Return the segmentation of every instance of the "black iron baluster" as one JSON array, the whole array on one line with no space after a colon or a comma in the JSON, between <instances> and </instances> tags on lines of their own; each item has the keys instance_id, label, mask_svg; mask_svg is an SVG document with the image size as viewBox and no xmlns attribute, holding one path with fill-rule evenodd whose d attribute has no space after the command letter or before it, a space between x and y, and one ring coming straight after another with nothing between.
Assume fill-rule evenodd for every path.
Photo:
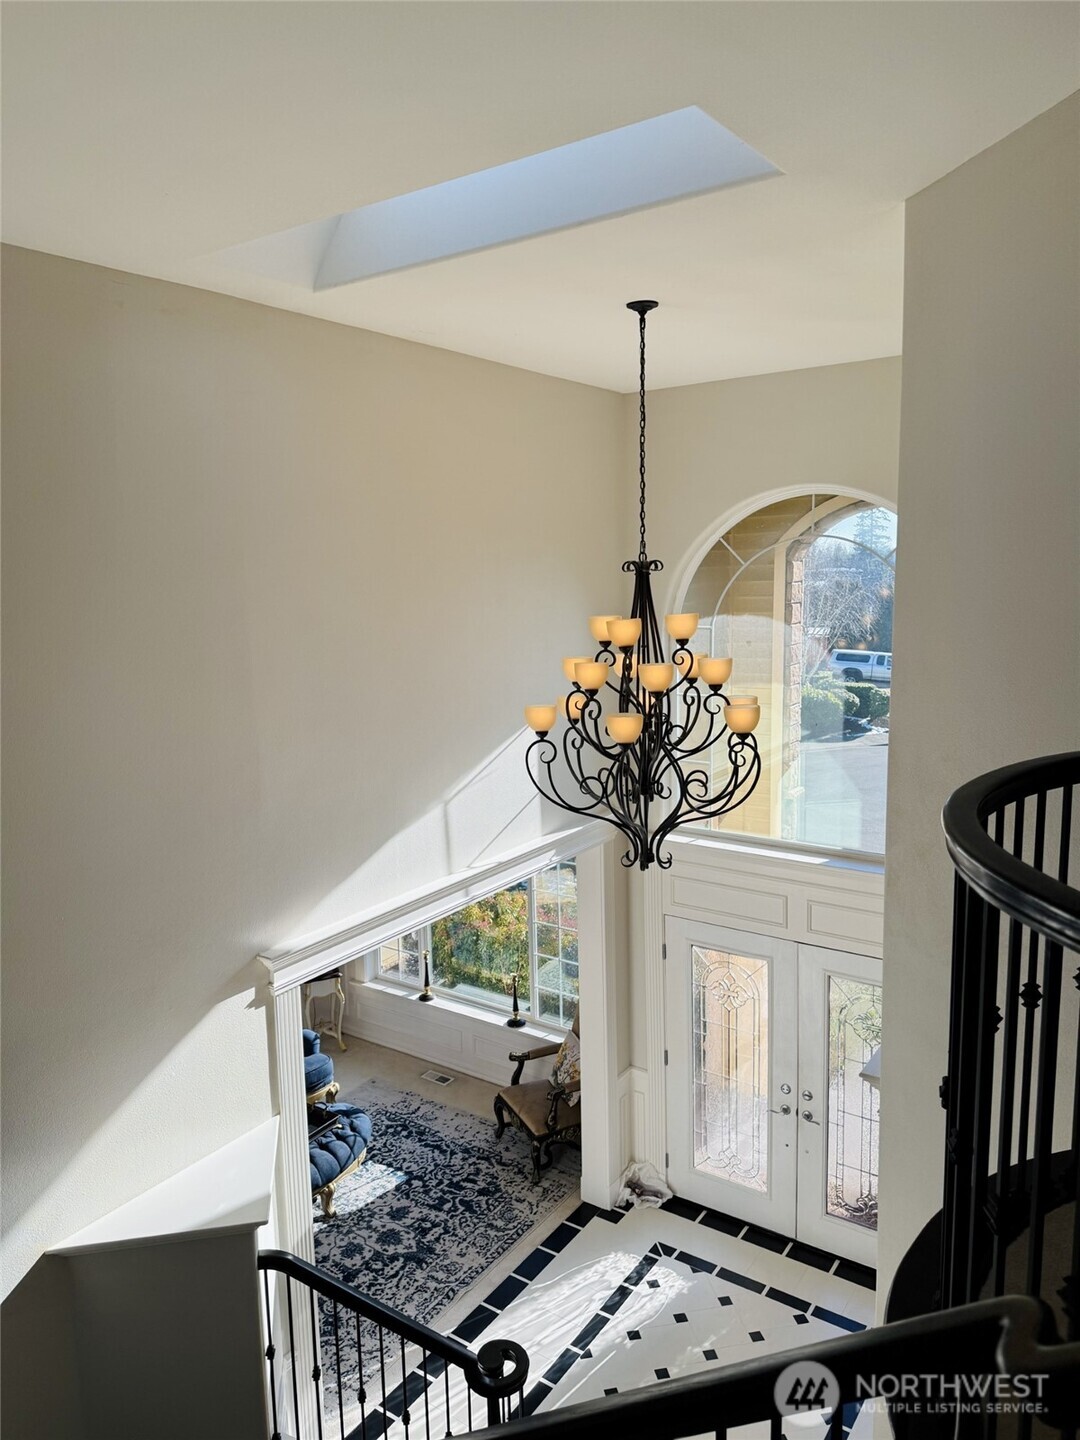
<instances>
[{"instance_id":1,"label":"black iron baluster","mask_svg":"<svg viewBox=\"0 0 1080 1440\"><path fill-rule=\"evenodd\" d=\"M355 1316L355 1325L357 1352L358 1375L357 1379L358 1391L358 1396L361 1412L361 1425L362 1435L366 1438L366 1404L367 1398L364 1380L364 1366L360 1327L360 1317L358 1312Z\"/></svg>"},{"instance_id":2,"label":"black iron baluster","mask_svg":"<svg viewBox=\"0 0 1080 1440\"><path fill-rule=\"evenodd\" d=\"M843 1434L843 1423L844 1407L842 1402L837 1404L832 1414L827 1433L830 1440L842 1440Z\"/></svg>"},{"instance_id":3,"label":"black iron baluster","mask_svg":"<svg viewBox=\"0 0 1080 1440\"><path fill-rule=\"evenodd\" d=\"M1066 785L1061 791L1061 808L1059 838L1059 859L1057 877L1063 884L1068 882L1071 845L1071 828L1073 789L1071 785Z\"/></svg>"},{"instance_id":4,"label":"black iron baluster","mask_svg":"<svg viewBox=\"0 0 1080 1440\"><path fill-rule=\"evenodd\" d=\"M467 1421L469 1434L473 1431L472 1406L472 1393L471 1386L466 1381L467 1417Z\"/></svg>"},{"instance_id":5,"label":"black iron baluster","mask_svg":"<svg viewBox=\"0 0 1080 1440\"><path fill-rule=\"evenodd\" d=\"M382 1402L382 1408L388 1429L390 1424L390 1418L387 1406L387 1396L385 1362L384 1343L384 1327L380 1324L378 1328L379 1354L379 1360L381 1380Z\"/></svg>"},{"instance_id":6,"label":"black iron baluster","mask_svg":"<svg viewBox=\"0 0 1080 1440\"><path fill-rule=\"evenodd\" d=\"M310 1315L313 1356L312 1380L316 1410L318 1440L323 1440L323 1414L321 1380L321 1368L319 1362L319 1351L316 1316L315 1297L314 1289L309 1288Z\"/></svg>"},{"instance_id":7,"label":"black iron baluster","mask_svg":"<svg viewBox=\"0 0 1080 1440\"><path fill-rule=\"evenodd\" d=\"M267 1326L267 1340L266 1357L269 1363L270 1393L272 1420L272 1431L271 1440L281 1440L278 1423L275 1369L275 1349L273 1341L273 1331L269 1284L269 1270L263 1270Z\"/></svg>"},{"instance_id":8,"label":"black iron baluster","mask_svg":"<svg viewBox=\"0 0 1080 1440\"><path fill-rule=\"evenodd\" d=\"M422 1355L421 1373L424 1380L423 1393L425 1421L425 1440L430 1440L430 1425L429 1398L430 1378L428 1374L428 1368L429 1352L423 1348Z\"/></svg>"},{"instance_id":9,"label":"black iron baluster","mask_svg":"<svg viewBox=\"0 0 1080 1440\"><path fill-rule=\"evenodd\" d=\"M989 1153L993 1110L997 1008L998 947L1000 914L995 907L981 902L979 921L976 927L978 939L976 990L975 1067L972 1086L974 1105L972 1124L970 1237L965 1299L975 1299L978 1293L989 1231L986 1210Z\"/></svg>"},{"instance_id":10,"label":"black iron baluster","mask_svg":"<svg viewBox=\"0 0 1080 1440\"><path fill-rule=\"evenodd\" d=\"M784 1440L783 1431L783 1421L779 1414L777 1414L771 1417L770 1428L770 1440Z\"/></svg>"},{"instance_id":11,"label":"black iron baluster","mask_svg":"<svg viewBox=\"0 0 1080 1440\"><path fill-rule=\"evenodd\" d=\"M332 1306L336 1375L339 1415L340 1440L345 1440L342 1381L340 1347L338 1311L338 1302L334 1300Z\"/></svg>"},{"instance_id":12,"label":"black iron baluster","mask_svg":"<svg viewBox=\"0 0 1080 1440\"><path fill-rule=\"evenodd\" d=\"M956 1303L957 1280L962 1232L960 1217L966 1210L961 1129L964 1045L964 1002L968 887L958 872L954 878L953 927L949 1026L948 1071L943 1086L943 1095L946 1111L946 1159L943 1183L941 1280L941 1305L946 1308Z\"/></svg>"},{"instance_id":13,"label":"black iron baluster","mask_svg":"<svg viewBox=\"0 0 1080 1440\"><path fill-rule=\"evenodd\" d=\"M1003 1294L1005 1289L1005 1269L1013 1201L1011 1180L1013 1128L1016 1082L1016 1055L1019 1015L1019 998L1022 928L1016 918L1010 918L1008 930L1004 1029L1002 1045L1001 1085L997 1172L997 1208L993 1263L996 1294Z\"/></svg>"},{"instance_id":14,"label":"black iron baluster","mask_svg":"<svg viewBox=\"0 0 1080 1440\"><path fill-rule=\"evenodd\" d=\"M444 1380L445 1402L446 1416L445 1414L446 1429L445 1434L447 1440L451 1440L452 1435L451 1420L451 1407L449 1373L449 1363L444 1368Z\"/></svg>"},{"instance_id":15,"label":"black iron baluster","mask_svg":"<svg viewBox=\"0 0 1080 1440\"><path fill-rule=\"evenodd\" d=\"M1028 1293L1037 1297L1041 1292L1041 1280L1045 1214L1050 1207L1049 1189L1055 1097L1062 960L1062 946L1048 940L1045 949L1044 972L1045 993L1040 1030L1039 1065L1034 1138L1035 1150L1031 1200L1027 1284Z\"/></svg>"},{"instance_id":16,"label":"black iron baluster","mask_svg":"<svg viewBox=\"0 0 1080 1440\"><path fill-rule=\"evenodd\" d=\"M408 1405L407 1377L405 1347L405 1340L403 1335L400 1339L400 1346L402 1401L403 1408L401 1418L405 1428L405 1440L409 1440L409 1429L411 1418Z\"/></svg>"},{"instance_id":17,"label":"black iron baluster","mask_svg":"<svg viewBox=\"0 0 1080 1440\"><path fill-rule=\"evenodd\" d=\"M286 1276L287 1309L289 1330L290 1362L294 1408L294 1418L298 1440L301 1435L299 1413L297 1367L293 1312L291 1296L291 1277Z\"/></svg>"}]
</instances>

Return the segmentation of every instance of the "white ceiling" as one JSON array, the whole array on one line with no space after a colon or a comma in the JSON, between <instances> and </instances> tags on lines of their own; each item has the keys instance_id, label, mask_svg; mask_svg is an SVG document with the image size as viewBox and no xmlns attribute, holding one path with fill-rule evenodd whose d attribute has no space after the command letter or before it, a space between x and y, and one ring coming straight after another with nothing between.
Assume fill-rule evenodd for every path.
<instances>
[{"instance_id":1,"label":"white ceiling","mask_svg":"<svg viewBox=\"0 0 1080 1440\"><path fill-rule=\"evenodd\" d=\"M652 295L663 305L650 324L650 384L665 386L895 354L901 349L902 201L1080 87L1080 4L965 0L793 0L609 3L355 3L351 0L210 0L206 3L46 2L3 5L3 237L8 242L226 293L621 391L635 388L636 346L625 300ZM238 268L231 247L692 104L700 107L780 167L780 177L324 291Z\"/></svg>"}]
</instances>

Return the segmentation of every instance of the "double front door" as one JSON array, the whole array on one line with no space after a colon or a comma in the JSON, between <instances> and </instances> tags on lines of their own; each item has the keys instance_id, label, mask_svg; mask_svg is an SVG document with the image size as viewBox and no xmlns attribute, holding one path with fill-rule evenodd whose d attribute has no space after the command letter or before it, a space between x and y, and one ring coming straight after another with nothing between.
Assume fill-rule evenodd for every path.
<instances>
[{"instance_id":1,"label":"double front door","mask_svg":"<svg viewBox=\"0 0 1080 1440\"><path fill-rule=\"evenodd\" d=\"M666 1079L669 1185L684 1198L873 1266L876 1252L879 1097L876 1082L881 1032L880 960L669 917L666 923Z\"/></svg>"}]
</instances>

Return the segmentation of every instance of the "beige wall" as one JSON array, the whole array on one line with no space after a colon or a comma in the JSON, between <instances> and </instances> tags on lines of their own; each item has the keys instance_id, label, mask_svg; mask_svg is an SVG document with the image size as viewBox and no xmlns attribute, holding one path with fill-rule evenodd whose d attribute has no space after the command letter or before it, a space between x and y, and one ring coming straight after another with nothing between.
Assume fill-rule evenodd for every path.
<instances>
[{"instance_id":1,"label":"beige wall","mask_svg":"<svg viewBox=\"0 0 1080 1440\"><path fill-rule=\"evenodd\" d=\"M14 249L4 252L4 858L5 1293L44 1248L262 1120L271 1111L265 1002L255 953L526 840L546 823L522 773L521 703L555 697L562 655L580 650L584 618L608 599L624 552L610 518L619 511L622 401L609 393L161 282Z\"/></svg>"},{"instance_id":2,"label":"beige wall","mask_svg":"<svg viewBox=\"0 0 1080 1440\"><path fill-rule=\"evenodd\" d=\"M896 504L900 399L900 359L892 358L663 390L649 396L648 422L649 552L666 563L655 596L665 610L680 602L697 564L733 517L777 497L777 492L834 494L838 490L851 491ZM642 890L631 878L631 1061L646 1066L646 966L660 961L646 953L643 935ZM627 434L636 446L637 398L629 395L623 401ZM650 345L661 344L662 309L650 332Z\"/></svg>"},{"instance_id":3,"label":"beige wall","mask_svg":"<svg viewBox=\"0 0 1080 1440\"><path fill-rule=\"evenodd\" d=\"M895 653L902 674L925 682L894 689L889 789L882 1112L883 1143L881 1270L886 1281L913 1235L940 1205L944 1124L936 1090L946 1062L952 879L938 823L941 805L956 785L996 766L1076 746L1080 735L1080 193L1080 94L1048 112L908 202Z\"/></svg>"}]
</instances>

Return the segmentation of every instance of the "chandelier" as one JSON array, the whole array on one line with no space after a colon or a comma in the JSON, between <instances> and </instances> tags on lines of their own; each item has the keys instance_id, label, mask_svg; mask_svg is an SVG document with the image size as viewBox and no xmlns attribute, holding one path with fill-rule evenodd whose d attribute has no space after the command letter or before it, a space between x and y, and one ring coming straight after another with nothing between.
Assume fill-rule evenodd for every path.
<instances>
[{"instance_id":1,"label":"chandelier","mask_svg":"<svg viewBox=\"0 0 1080 1440\"><path fill-rule=\"evenodd\" d=\"M643 300L627 304L639 317L640 363L640 544L638 557L621 567L634 577L630 616L596 615L588 623L599 650L594 654L563 659L563 671L573 688L553 704L526 706L524 718L535 734L526 751L526 771L543 797L576 815L604 820L618 828L630 843L621 863L645 870L654 862L667 869L673 858L663 848L670 834L683 825L715 821L745 801L755 788L762 768L753 731L761 717L756 695L728 698L722 689L731 674L732 660L692 652L688 647L699 625L697 613L667 614L664 627L673 647L667 658L652 597L652 576L663 568L660 561L648 559L646 537L646 405L645 392L646 316L658 302ZM718 774L712 747L726 739L727 764ZM561 716L560 743L549 737ZM611 707L605 717L602 695Z\"/></svg>"}]
</instances>

